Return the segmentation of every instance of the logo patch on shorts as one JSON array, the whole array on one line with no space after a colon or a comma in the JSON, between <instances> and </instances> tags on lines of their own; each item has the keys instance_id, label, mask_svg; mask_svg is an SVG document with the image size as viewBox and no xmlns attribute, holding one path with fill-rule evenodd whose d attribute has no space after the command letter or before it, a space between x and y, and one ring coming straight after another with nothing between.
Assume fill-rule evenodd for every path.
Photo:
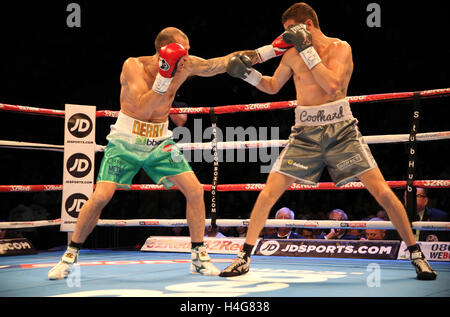
<instances>
[{"instance_id":1,"label":"logo patch on shorts","mask_svg":"<svg viewBox=\"0 0 450 317\"><path fill-rule=\"evenodd\" d=\"M347 168L352 165L362 161L360 154L356 154L356 155L352 157L337 164L337 168L340 170L343 170Z\"/></svg>"},{"instance_id":2,"label":"logo patch on shorts","mask_svg":"<svg viewBox=\"0 0 450 317\"><path fill-rule=\"evenodd\" d=\"M107 173L111 175L117 176L121 176L124 171L123 164L120 160L116 159L111 159L109 162L108 170Z\"/></svg>"},{"instance_id":3,"label":"logo patch on shorts","mask_svg":"<svg viewBox=\"0 0 450 317\"><path fill-rule=\"evenodd\" d=\"M290 165L294 166L301 169L307 170L308 168L308 167L300 163L294 161L290 159L288 161L287 159L287 164Z\"/></svg>"}]
</instances>

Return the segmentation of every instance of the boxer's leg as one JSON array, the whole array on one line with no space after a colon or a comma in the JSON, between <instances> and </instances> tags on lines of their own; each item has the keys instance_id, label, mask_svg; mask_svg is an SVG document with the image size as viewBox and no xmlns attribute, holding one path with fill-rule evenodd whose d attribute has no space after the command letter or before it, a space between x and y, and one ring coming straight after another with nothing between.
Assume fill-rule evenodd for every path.
<instances>
[{"instance_id":1,"label":"boxer's leg","mask_svg":"<svg viewBox=\"0 0 450 317\"><path fill-rule=\"evenodd\" d=\"M169 178L172 183L176 185L178 189L182 192L186 199L186 217L189 228L192 245L191 252L191 273L195 274L210 275L218 275L221 271L212 264L209 256L203 243L204 239L205 225L205 207L203 186L202 186L193 172L185 172L178 175L172 176Z\"/></svg>"},{"instance_id":2,"label":"boxer's leg","mask_svg":"<svg viewBox=\"0 0 450 317\"><path fill-rule=\"evenodd\" d=\"M72 237L72 242L79 244L83 244L96 225L103 209L109 202L112 198L115 192L116 188L116 183L108 182L100 182L96 184L96 188L94 192L87 202L83 205L80 211L74 231Z\"/></svg>"},{"instance_id":3,"label":"boxer's leg","mask_svg":"<svg viewBox=\"0 0 450 317\"><path fill-rule=\"evenodd\" d=\"M225 277L229 277L238 276L246 273L249 271L250 255L259 235L265 224L271 209L276 202L288 187L294 182L295 178L276 172L272 172L269 176L266 184L264 188L258 196L252 211L248 231L246 236L246 240L242 252L239 253L237 259L220 273L220 276Z\"/></svg>"},{"instance_id":4,"label":"boxer's leg","mask_svg":"<svg viewBox=\"0 0 450 317\"><path fill-rule=\"evenodd\" d=\"M59 263L48 272L48 279L65 279L72 270L72 265L77 262L78 254L82 244L83 244L88 236L96 226L102 210L111 199L113 196L116 189L116 183L108 182L99 182L94 192L87 202L81 208L74 231L72 236L72 240L69 244L67 250L62 257Z\"/></svg>"},{"instance_id":5,"label":"boxer's leg","mask_svg":"<svg viewBox=\"0 0 450 317\"><path fill-rule=\"evenodd\" d=\"M387 184L379 169L380 168L374 168L358 176L361 181L377 201L384 209L388 214L390 220L397 230L400 236L406 244L411 254L412 263L416 270L417 278L421 280L433 280L437 277L437 273L432 269L420 249L414 238L408 217L404 207L400 201Z\"/></svg>"},{"instance_id":6,"label":"boxer's leg","mask_svg":"<svg viewBox=\"0 0 450 317\"><path fill-rule=\"evenodd\" d=\"M259 235L264 226L272 207L289 186L295 181L295 178L276 172L270 173L264 188L259 194L251 213L251 216L245 243L254 246Z\"/></svg>"},{"instance_id":7,"label":"boxer's leg","mask_svg":"<svg viewBox=\"0 0 450 317\"><path fill-rule=\"evenodd\" d=\"M184 173L170 177L170 181L176 185L178 189L182 192L186 199L186 217L189 228L192 243L202 243L204 238L205 224L205 213L204 192L202 186L193 172L186 172Z\"/></svg>"}]
</instances>

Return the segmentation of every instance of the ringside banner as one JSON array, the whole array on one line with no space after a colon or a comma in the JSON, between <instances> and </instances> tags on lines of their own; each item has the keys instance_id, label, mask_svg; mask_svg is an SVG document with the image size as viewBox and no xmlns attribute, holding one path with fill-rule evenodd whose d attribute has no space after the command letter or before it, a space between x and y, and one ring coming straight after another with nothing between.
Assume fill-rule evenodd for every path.
<instances>
[{"instance_id":1,"label":"ringside banner","mask_svg":"<svg viewBox=\"0 0 450 317\"><path fill-rule=\"evenodd\" d=\"M0 255L8 256L13 255L25 255L36 254L37 252L34 247L32 243L27 239L25 238L14 238L10 239L0 239Z\"/></svg>"},{"instance_id":2,"label":"ringside banner","mask_svg":"<svg viewBox=\"0 0 450 317\"><path fill-rule=\"evenodd\" d=\"M278 256L313 257L342 258L355 258L378 259L396 259L400 245L400 241L380 241L358 240L309 240L298 239L294 240L262 240L256 251L256 255Z\"/></svg>"},{"instance_id":3,"label":"ringside banner","mask_svg":"<svg viewBox=\"0 0 450 317\"><path fill-rule=\"evenodd\" d=\"M63 181L63 187L61 213L61 231L69 232L74 230L78 215L81 208L91 195L93 191L94 181L95 145L96 106L74 105L67 104L65 109L64 148Z\"/></svg>"},{"instance_id":4,"label":"ringside banner","mask_svg":"<svg viewBox=\"0 0 450 317\"><path fill-rule=\"evenodd\" d=\"M191 241L190 237L178 237L150 236L141 248L141 251L170 252L191 252ZM204 242L207 249L208 253L229 254L237 254L241 249L245 241L245 238L223 238L205 237Z\"/></svg>"},{"instance_id":5,"label":"ringside banner","mask_svg":"<svg viewBox=\"0 0 450 317\"><path fill-rule=\"evenodd\" d=\"M437 241L435 242L418 242L425 257L430 261L450 261L450 242L443 242ZM403 260L410 260L410 254L405 243L401 242L400 250L398 255L398 259Z\"/></svg>"}]
</instances>

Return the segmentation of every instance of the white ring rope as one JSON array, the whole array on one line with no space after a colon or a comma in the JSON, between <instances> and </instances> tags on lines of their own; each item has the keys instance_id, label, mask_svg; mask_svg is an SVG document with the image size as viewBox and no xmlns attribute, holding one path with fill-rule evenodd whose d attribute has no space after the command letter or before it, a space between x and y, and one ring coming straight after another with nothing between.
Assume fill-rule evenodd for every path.
<instances>
[{"instance_id":1,"label":"white ring rope","mask_svg":"<svg viewBox=\"0 0 450 317\"><path fill-rule=\"evenodd\" d=\"M296 228L319 229L329 229L333 228L344 229L370 229L397 230L390 221L345 221L323 220L297 220L275 219L268 219L265 224L266 227L283 227ZM187 219L132 219L128 220L106 219L100 219L96 226L109 227L187 227ZM61 224L61 219L53 220L30 221L22 222L0 222L0 229L34 228L39 227L56 226ZM413 229L435 231L450 231L450 222L444 222L418 221L411 223ZM222 227L233 227L248 226L250 219L217 219L217 226ZM211 219L206 219L205 226L211 225Z\"/></svg>"},{"instance_id":2,"label":"white ring rope","mask_svg":"<svg viewBox=\"0 0 450 317\"><path fill-rule=\"evenodd\" d=\"M260 140L256 141L239 141L217 142L217 149L223 150L259 148L284 147L288 142L288 140ZM36 143L0 140L0 147L21 149L40 150L63 152L64 150L64 145L57 145ZM380 144L409 142L410 134L399 134L397 135L386 135L364 136L364 140L369 144ZM421 133L417 134L416 139L418 141L430 141L450 139L450 131L442 131L440 132L435 132ZM177 143L177 146L182 150L208 150L212 149L212 142L207 142L205 143ZM106 146L95 144L95 152L103 152Z\"/></svg>"}]
</instances>

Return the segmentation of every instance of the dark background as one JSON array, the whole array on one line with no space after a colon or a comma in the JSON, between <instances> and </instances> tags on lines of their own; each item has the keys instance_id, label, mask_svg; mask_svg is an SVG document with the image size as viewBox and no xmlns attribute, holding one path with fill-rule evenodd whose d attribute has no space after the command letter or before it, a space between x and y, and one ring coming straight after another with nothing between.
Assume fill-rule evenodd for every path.
<instances>
[{"instance_id":1,"label":"dark background","mask_svg":"<svg viewBox=\"0 0 450 317\"><path fill-rule=\"evenodd\" d=\"M26 1L4 2L0 5L0 103L56 109L63 109L66 103L94 105L100 110L119 110L120 76L122 64L129 56L154 55L154 38L163 27L172 26L182 29L190 38L191 54L206 58L222 56L238 50L253 49L268 44L282 32L281 15L294 2L286 1L259 2L249 1L162 3L151 1ZM443 1L410 2L396 1L376 1L381 7L381 28L369 28L366 23L368 1L308 1L318 14L322 31L327 35L348 41L353 48L354 71L348 92L348 96L393 92L414 91L449 87L448 9ZM187 81L178 92L177 101L193 106L216 106L296 99L292 80L275 96L265 95L246 83L223 74L212 78L194 78ZM306 215L321 220L331 209L342 208L354 221L374 214L380 207L365 190L349 191L300 191L286 192L274 207L271 216L281 207L288 206L300 217ZM62 184L62 153L6 149L2 148L0 156L0 184ZM168 218L184 218L184 199L180 192L118 192L102 214L103 219ZM353 104L352 109L363 135L404 134L410 132L412 117L412 101L398 101L368 104ZM0 112L0 139L51 144L63 144L63 119L4 112ZM60 217L61 192L44 193L0 193L0 220L6 221L40 219L55 219ZM450 179L449 141L419 142L417 179ZM280 139L287 139L293 120L293 110L219 115L219 127L280 127ZM165 234L168 229L154 228L97 228L86 243L92 247L128 246L142 243L149 234ZM387 180L406 180L407 160L407 144L382 144L369 146ZM447 98L423 100L419 132L448 131L450 111ZM234 192L219 194L219 218L247 218L258 192ZM221 163L219 183L264 183L268 174L259 173L260 163ZM56 227L24 231L39 248L49 248L65 243L65 235ZM81 5L81 28L69 28L66 24L67 4L75 2ZM431 205L450 211L449 189L430 190ZM212 164L191 163L201 183L210 184L212 179ZM112 119L98 118L96 142L104 146ZM255 67L263 73L271 75L279 63L277 59ZM193 129L193 119L202 119L203 128L211 125L208 116L190 115L186 127ZM153 183L143 174L138 174L134 183ZM20 204L33 207L34 213L17 211ZM320 181L331 181L326 171ZM400 198L404 190L395 190ZM206 206L210 196L205 192ZM97 167L102 156L97 154Z\"/></svg>"}]
</instances>

